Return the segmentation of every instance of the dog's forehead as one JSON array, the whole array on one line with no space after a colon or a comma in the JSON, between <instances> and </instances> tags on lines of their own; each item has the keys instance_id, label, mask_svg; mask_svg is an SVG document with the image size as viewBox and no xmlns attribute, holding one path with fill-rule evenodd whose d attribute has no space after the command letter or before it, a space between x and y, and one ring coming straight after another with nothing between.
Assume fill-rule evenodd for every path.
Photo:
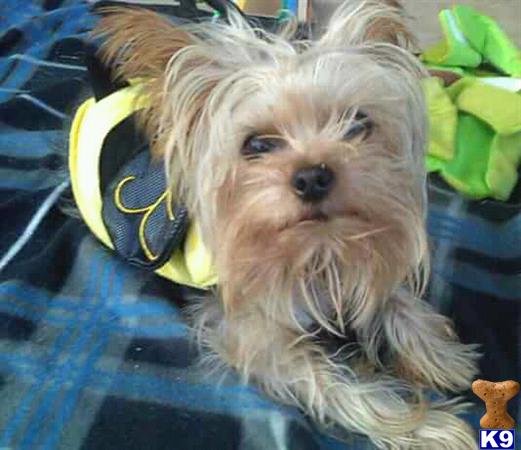
<instances>
[{"instance_id":1,"label":"dog's forehead","mask_svg":"<svg viewBox=\"0 0 521 450\"><path fill-rule=\"evenodd\" d=\"M346 123L359 111L370 115L374 119L387 116L392 112L395 116L399 116L404 102L400 104L384 100L383 95L376 95L372 92L346 92L336 86L320 85L309 83L306 89L301 85L294 86L288 85L273 85L269 88L244 100L240 113L235 116L240 118L240 124L259 132L270 134L285 131L294 136L310 137L316 134L323 134L326 127L332 127L336 129Z\"/></svg>"},{"instance_id":2,"label":"dog's forehead","mask_svg":"<svg viewBox=\"0 0 521 450\"><path fill-rule=\"evenodd\" d=\"M339 55L338 59L349 59L338 63L327 58L323 59L319 56L315 56L303 62L286 60L277 67L263 68L264 76L252 76L252 84L256 84L252 95L241 97L245 110L256 110L259 114L276 116L281 120L287 119L293 121L296 116L300 122L307 117L306 113L312 114L314 119L318 115L342 113L347 109L372 105L382 109L393 109L407 99L408 92L404 89L400 89L400 82L393 73L363 58ZM252 67L252 72L257 69Z\"/></svg>"},{"instance_id":3,"label":"dog's forehead","mask_svg":"<svg viewBox=\"0 0 521 450\"><path fill-rule=\"evenodd\" d=\"M370 116L372 121L381 125L388 124L386 134L391 135L399 132L400 122L406 122L407 106L411 100L407 97L415 94L408 88L409 82L403 80L404 74L399 74L375 62L370 56L355 52L333 52L324 55L310 50L309 54L295 55L282 59L276 64L260 63L244 69L244 77L239 80L233 95L236 100L237 109L233 111L234 120L231 126L236 130L244 129L251 133L281 134L298 139L309 139L321 135L333 140L345 133L346 120L359 110ZM248 95L244 95L244 90L248 90Z\"/></svg>"}]
</instances>

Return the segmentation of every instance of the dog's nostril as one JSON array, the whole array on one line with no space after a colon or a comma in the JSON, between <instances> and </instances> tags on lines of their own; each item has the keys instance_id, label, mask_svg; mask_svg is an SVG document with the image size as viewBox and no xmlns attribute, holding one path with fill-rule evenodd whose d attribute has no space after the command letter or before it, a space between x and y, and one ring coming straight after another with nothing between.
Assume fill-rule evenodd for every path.
<instances>
[{"instance_id":1,"label":"dog's nostril","mask_svg":"<svg viewBox=\"0 0 521 450\"><path fill-rule=\"evenodd\" d=\"M297 176L295 177L294 186L298 193L299 192L303 192L306 190L307 186L307 181L305 177L301 176Z\"/></svg>"},{"instance_id":2,"label":"dog's nostril","mask_svg":"<svg viewBox=\"0 0 521 450\"><path fill-rule=\"evenodd\" d=\"M320 169L319 173L317 175L316 182L318 187L322 189L328 189L331 184L333 180L333 172L326 168L324 169Z\"/></svg>"},{"instance_id":3,"label":"dog's nostril","mask_svg":"<svg viewBox=\"0 0 521 450\"><path fill-rule=\"evenodd\" d=\"M292 185L296 193L302 200L310 202L316 202L322 200L330 192L334 179L334 172L324 164L320 164L320 165L302 168L296 171L292 179Z\"/></svg>"}]
</instances>

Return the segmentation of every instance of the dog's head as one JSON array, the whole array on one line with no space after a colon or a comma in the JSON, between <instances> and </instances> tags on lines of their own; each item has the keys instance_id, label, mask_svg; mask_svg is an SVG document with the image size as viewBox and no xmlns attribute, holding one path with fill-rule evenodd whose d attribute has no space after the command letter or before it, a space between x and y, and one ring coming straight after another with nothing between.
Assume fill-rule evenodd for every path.
<instances>
[{"instance_id":1,"label":"dog's head","mask_svg":"<svg viewBox=\"0 0 521 450\"><path fill-rule=\"evenodd\" d=\"M108 37L103 50L108 60L118 64L118 74L127 78L145 77L144 94L150 97L150 105L142 115L156 155L165 159L174 189L200 224L205 241L214 256L225 306L230 313L249 307L273 308L280 316L293 317L293 308L299 301L322 324L334 323L342 329L344 319L363 321L373 314L381 301L402 283L417 284L426 255L423 221L425 175L423 165L425 110L419 82L423 70L413 56L403 48L409 38L400 10L380 1L348 1L337 11L327 28L316 39L296 40L291 25L274 34L253 28L237 14L230 14L229 22L174 26L167 19L150 12L136 10L112 11L103 19L98 30Z\"/></svg>"}]
</instances>

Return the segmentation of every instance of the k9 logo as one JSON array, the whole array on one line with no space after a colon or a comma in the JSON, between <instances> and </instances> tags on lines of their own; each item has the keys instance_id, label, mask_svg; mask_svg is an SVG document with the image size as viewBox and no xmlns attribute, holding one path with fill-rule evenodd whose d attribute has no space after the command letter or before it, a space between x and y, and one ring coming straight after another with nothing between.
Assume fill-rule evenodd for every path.
<instances>
[{"instance_id":1,"label":"k9 logo","mask_svg":"<svg viewBox=\"0 0 521 450\"><path fill-rule=\"evenodd\" d=\"M515 430L485 430L481 429L480 432L480 450L497 449L507 449L511 450L515 449Z\"/></svg>"}]
</instances>

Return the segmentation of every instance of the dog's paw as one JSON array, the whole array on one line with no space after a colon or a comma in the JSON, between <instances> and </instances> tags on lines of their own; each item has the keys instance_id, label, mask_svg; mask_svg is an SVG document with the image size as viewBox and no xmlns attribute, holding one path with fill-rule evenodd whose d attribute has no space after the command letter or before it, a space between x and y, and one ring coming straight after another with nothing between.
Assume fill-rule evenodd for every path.
<instances>
[{"instance_id":1,"label":"dog's paw","mask_svg":"<svg viewBox=\"0 0 521 450\"><path fill-rule=\"evenodd\" d=\"M472 429L467 423L450 412L435 409L428 412L425 423L414 433L415 444L410 448L416 450L475 450L478 446Z\"/></svg>"},{"instance_id":2,"label":"dog's paw","mask_svg":"<svg viewBox=\"0 0 521 450\"><path fill-rule=\"evenodd\" d=\"M477 446L473 431L469 425L448 411L438 410L432 410L427 413L425 422L412 434L381 439L373 440L378 448L388 450L475 450Z\"/></svg>"},{"instance_id":3,"label":"dog's paw","mask_svg":"<svg viewBox=\"0 0 521 450\"><path fill-rule=\"evenodd\" d=\"M405 291L399 291L387 305L387 309L381 320L388 344L391 349L399 376L409 380L414 384L445 391L468 390L477 372L478 346L462 344L458 338L449 319L440 314L436 313L430 305Z\"/></svg>"},{"instance_id":4,"label":"dog's paw","mask_svg":"<svg viewBox=\"0 0 521 450\"><path fill-rule=\"evenodd\" d=\"M457 341L444 341L430 344L438 344L423 348L426 353L419 353L414 357L410 355L398 359L398 369L400 376L411 381L415 384L444 391L451 391L456 392L469 389L478 372L477 363L479 356L477 352L477 346L463 344Z\"/></svg>"}]
</instances>

